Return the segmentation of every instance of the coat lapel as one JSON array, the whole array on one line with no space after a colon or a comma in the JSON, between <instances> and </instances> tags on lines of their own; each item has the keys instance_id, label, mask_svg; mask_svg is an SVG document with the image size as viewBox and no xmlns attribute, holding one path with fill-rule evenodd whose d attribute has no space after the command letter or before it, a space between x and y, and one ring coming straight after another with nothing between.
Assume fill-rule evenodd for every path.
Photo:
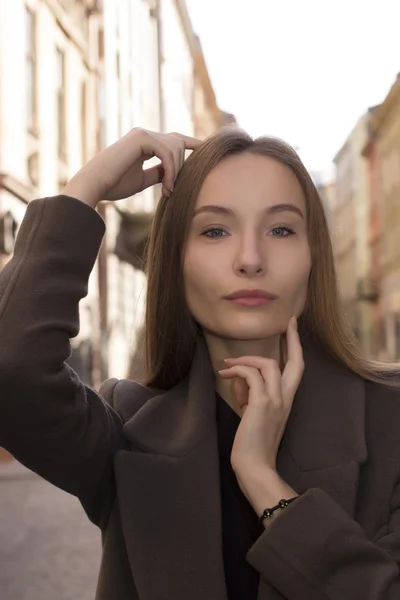
<instances>
[{"instance_id":1,"label":"coat lapel","mask_svg":"<svg viewBox=\"0 0 400 600\"><path fill-rule=\"evenodd\" d=\"M189 378L171 390L148 398L148 390L126 381L131 388L130 396L142 394L145 403L124 426L124 432L131 445L131 451L119 452L116 459L116 475L121 514L131 568L141 600L205 600L227 600L223 568L221 516L214 377L204 344L200 341ZM136 391L132 393L132 386L136 386Z\"/></svg>"},{"instance_id":2,"label":"coat lapel","mask_svg":"<svg viewBox=\"0 0 400 600\"><path fill-rule=\"evenodd\" d=\"M359 466L367 460L367 451L365 435L365 385L364 380L340 366L310 345L303 343L305 371L293 404L278 456L278 472L296 491L301 492L314 487L322 489L330 495L350 514L354 514L358 481Z\"/></svg>"},{"instance_id":3,"label":"coat lapel","mask_svg":"<svg viewBox=\"0 0 400 600\"><path fill-rule=\"evenodd\" d=\"M214 377L204 340L199 341L189 378L169 391L160 393L130 381L123 381L118 385L114 405L124 418L124 433L130 444L130 450L117 453L115 468L120 509L130 565L141 600L205 600L227 600L223 565L219 470ZM354 513L359 467L367 457L364 430L364 384L361 380L311 349L305 351L306 370L296 396L279 452L277 465L280 475L299 493L313 487L322 488L350 513ZM270 600L282 597L263 579L259 588L258 600Z\"/></svg>"}]
</instances>

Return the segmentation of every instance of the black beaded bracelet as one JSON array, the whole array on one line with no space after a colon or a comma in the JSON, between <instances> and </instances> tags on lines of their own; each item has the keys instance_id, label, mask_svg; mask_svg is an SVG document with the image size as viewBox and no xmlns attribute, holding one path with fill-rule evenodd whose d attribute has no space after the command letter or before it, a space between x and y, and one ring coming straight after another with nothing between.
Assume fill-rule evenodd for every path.
<instances>
[{"instance_id":1,"label":"black beaded bracelet","mask_svg":"<svg viewBox=\"0 0 400 600\"><path fill-rule=\"evenodd\" d=\"M285 499L280 500L278 504L275 506L271 508L267 509L264 510L262 514L259 518L259 522L262 523L263 520L272 518L274 512L279 508L284 509L288 507L290 503L291 503L299 497L300 496L297 496L287 500Z\"/></svg>"}]
</instances>

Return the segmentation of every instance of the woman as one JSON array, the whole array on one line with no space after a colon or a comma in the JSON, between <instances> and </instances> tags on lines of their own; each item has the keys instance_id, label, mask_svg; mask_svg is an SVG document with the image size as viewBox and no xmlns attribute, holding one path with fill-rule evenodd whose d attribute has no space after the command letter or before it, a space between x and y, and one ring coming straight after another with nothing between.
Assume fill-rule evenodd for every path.
<instances>
[{"instance_id":1,"label":"woman","mask_svg":"<svg viewBox=\"0 0 400 600\"><path fill-rule=\"evenodd\" d=\"M17 239L14 256L0 275L1 386L0 443L20 461L56 485L78 497L92 522L102 528L103 556L97 594L98 600L225 600L230 599L393 600L400 597L400 505L399 394L394 369L366 361L359 354L340 313L331 248L321 203L311 180L295 152L280 141L267 138L254 141L238 129L222 131L203 143L184 136L135 130L98 155L68 183L62 196L33 201L28 208ZM164 193L156 211L149 248L146 328L147 386L127 380L105 382L98 393L83 384L65 362L70 352L70 339L78 334L78 302L87 292L87 281L104 235L104 223L94 209L101 199L118 200L162 181ZM143 171L143 162L155 155L162 165ZM185 149L195 150L185 163Z\"/></svg>"}]
</instances>

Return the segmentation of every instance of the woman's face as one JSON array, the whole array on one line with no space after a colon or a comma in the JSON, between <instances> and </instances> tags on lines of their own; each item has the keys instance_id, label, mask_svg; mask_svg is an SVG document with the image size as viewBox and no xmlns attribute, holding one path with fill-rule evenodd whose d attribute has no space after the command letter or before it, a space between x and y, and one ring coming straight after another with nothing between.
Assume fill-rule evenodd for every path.
<instances>
[{"instance_id":1,"label":"woman's face","mask_svg":"<svg viewBox=\"0 0 400 600\"><path fill-rule=\"evenodd\" d=\"M307 234L306 203L300 184L291 170L276 160L260 155L246 153L226 158L210 173L204 182L197 200L193 219L190 228L184 263L185 295L190 312L204 330L212 335L232 340L261 340L285 331L291 316L301 314L305 304L311 261ZM236 293L237 298L227 298Z\"/></svg>"}]
</instances>

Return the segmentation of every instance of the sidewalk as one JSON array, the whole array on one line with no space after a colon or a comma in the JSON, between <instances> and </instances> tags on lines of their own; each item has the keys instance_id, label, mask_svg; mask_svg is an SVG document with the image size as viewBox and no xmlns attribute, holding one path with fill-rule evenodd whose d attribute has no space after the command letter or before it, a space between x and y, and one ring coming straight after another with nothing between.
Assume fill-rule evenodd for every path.
<instances>
[{"instance_id":1,"label":"sidewalk","mask_svg":"<svg viewBox=\"0 0 400 600\"><path fill-rule=\"evenodd\" d=\"M88 520L77 499L54 487L15 461L0 461L0 600L94 600L101 553L101 545L100 532Z\"/></svg>"}]
</instances>

